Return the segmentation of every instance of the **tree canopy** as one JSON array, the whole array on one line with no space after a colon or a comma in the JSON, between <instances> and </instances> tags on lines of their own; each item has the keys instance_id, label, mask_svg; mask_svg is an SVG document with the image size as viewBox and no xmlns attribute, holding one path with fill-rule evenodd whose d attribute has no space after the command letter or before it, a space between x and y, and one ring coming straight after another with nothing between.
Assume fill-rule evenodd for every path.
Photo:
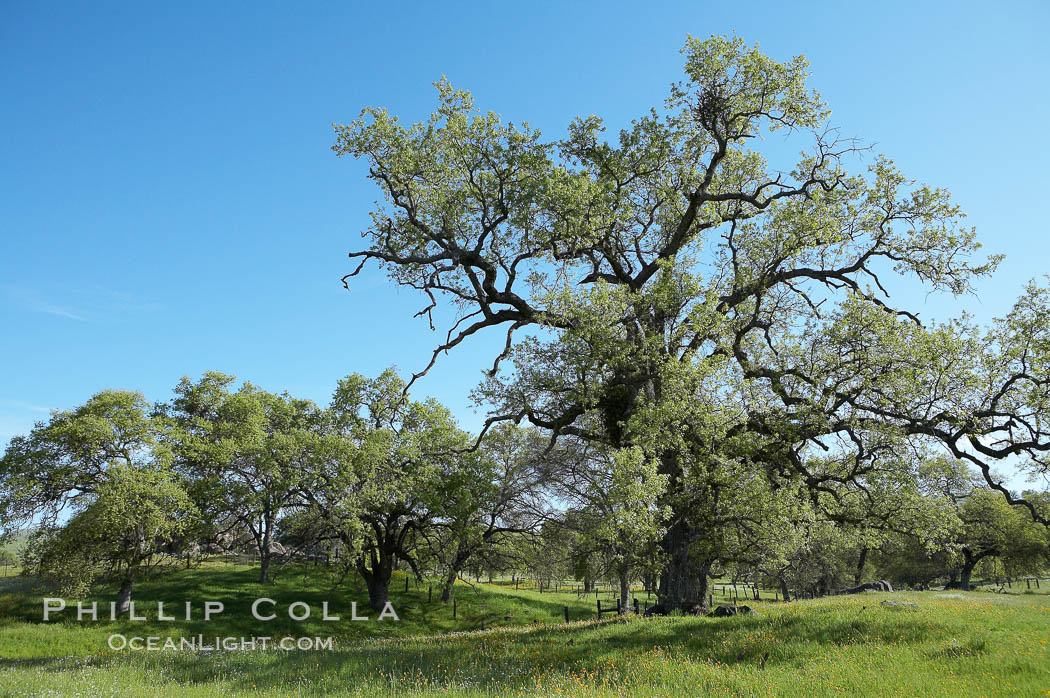
<instances>
[{"instance_id":1,"label":"tree canopy","mask_svg":"<svg viewBox=\"0 0 1050 698\"><path fill-rule=\"evenodd\" d=\"M562 139L545 140L535 128L477 110L469 93L440 80L437 109L427 120L408 126L378 107L336 130L336 153L364 159L382 195L346 283L373 261L397 284L420 291L427 301L420 313L434 322L435 308L455 316L415 380L444 354L486 329L504 332L505 344L476 394L492 408L487 424L526 421L551 433L617 448L641 447L668 484L660 502L672 510L662 542L667 558L660 592L674 602L703 600L707 573L720 552L711 520L738 481L769 493L796 482L829 518L843 520L867 516L876 492L914 481L923 454L945 452L976 465L988 485L1045 523L1039 509L1003 484L992 468L1003 460L1046 474L1048 319L1046 290L1032 285L1009 314L983 329L964 317L948 323L922 322L916 309L892 300L888 291L902 281L956 296L972 294L1000 259L981 255L978 238L946 191L909 180L887 157L873 154L829 125L830 110L809 82L804 57L779 62L736 38L714 37L685 43L685 79L673 85L662 107L650 109L611 138L597 115L575 119ZM785 161L763 138L774 132L805 148L795 161Z\"/></svg>"}]
</instances>

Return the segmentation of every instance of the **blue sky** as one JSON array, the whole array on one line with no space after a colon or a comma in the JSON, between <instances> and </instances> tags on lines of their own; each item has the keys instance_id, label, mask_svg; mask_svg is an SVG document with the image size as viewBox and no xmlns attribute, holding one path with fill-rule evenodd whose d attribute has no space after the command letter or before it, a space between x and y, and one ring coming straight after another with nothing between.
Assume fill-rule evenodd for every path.
<instances>
[{"instance_id":1,"label":"blue sky","mask_svg":"<svg viewBox=\"0 0 1050 698\"><path fill-rule=\"evenodd\" d=\"M615 128L660 102L681 72L680 49L687 34L736 33L781 60L802 52L811 59L812 83L827 99L843 132L875 143L911 177L951 190L991 251L1008 255L997 277L983 284L979 298L952 302L916 296L909 304L943 316L965 308L983 319L1005 312L1026 280L1045 273L1050 241L1041 206L1046 199L1050 153L1050 49L1044 35L1050 14L1045 3L719 3L654 1L645 3L386 3L241 3L0 3L0 328L0 446L54 409L74 406L102 388L135 388L155 400L167 399L179 377L220 369L274 390L326 401L337 379L354 371L373 375L392 363L411 371L423 366L437 337L412 316L420 301L370 270L346 293L339 282L376 194L361 164L333 156L331 122L350 122L365 105L381 105L409 120L423 119L435 102L431 83L443 75L510 120L529 120L555 138L575 115L599 113ZM443 359L419 389L446 402L469 428L479 424L467 397L499 338L491 336Z\"/></svg>"}]
</instances>

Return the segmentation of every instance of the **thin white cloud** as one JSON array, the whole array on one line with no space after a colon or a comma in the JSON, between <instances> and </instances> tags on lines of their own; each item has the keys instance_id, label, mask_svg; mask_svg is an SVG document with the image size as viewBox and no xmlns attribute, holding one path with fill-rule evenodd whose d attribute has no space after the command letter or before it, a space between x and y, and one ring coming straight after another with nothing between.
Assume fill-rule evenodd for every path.
<instances>
[{"instance_id":1,"label":"thin white cloud","mask_svg":"<svg viewBox=\"0 0 1050 698\"><path fill-rule=\"evenodd\" d=\"M62 296L70 301L59 304L33 290L22 288L9 288L9 294L16 304L26 310L48 314L81 322L91 322L128 315L155 312L161 308L160 304L128 293L108 289L95 285L62 290Z\"/></svg>"},{"instance_id":2,"label":"thin white cloud","mask_svg":"<svg viewBox=\"0 0 1050 698\"><path fill-rule=\"evenodd\" d=\"M36 405L19 400L0 397L0 407L12 408L36 412L48 414L51 410L51 408Z\"/></svg>"},{"instance_id":3,"label":"thin white cloud","mask_svg":"<svg viewBox=\"0 0 1050 698\"><path fill-rule=\"evenodd\" d=\"M84 296L87 302L111 312L134 313L144 313L155 312L161 308L160 304L142 297L128 293L104 288L97 285L90 285L85 288Z\"/></svg>"},{"instance_id":4,"label":"thin white cloud","mask_svg":"<svg viewBox=\"0 0 1050 698\"><path fill-rule=\"evenodd\" d=\"M31 305L31 309L40 312L67 318L83 322L88 322L87 318L59 306L47 303L35 303Z\"/></svg>"}]
</instances>

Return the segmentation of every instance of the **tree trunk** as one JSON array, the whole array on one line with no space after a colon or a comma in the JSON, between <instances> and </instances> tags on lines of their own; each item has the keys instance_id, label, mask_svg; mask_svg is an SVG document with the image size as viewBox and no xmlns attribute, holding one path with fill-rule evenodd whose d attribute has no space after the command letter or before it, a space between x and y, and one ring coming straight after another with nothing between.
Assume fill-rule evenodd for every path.
<instances>
[{"instance_id":1,"label":"tree trunk","mask_svg":"<svg viewBox=\"0 0 1050 698\"><path fill-rule=\"evenodd\" d=\"M447 604L451 601L452 593L455 581L459 574L454 570L450 569L442 588L441 598L442 602Z\"/></svg>"},{"instance_id":2,"label":"tree trunk","mask_svg":"<svg viewBox=\"0 0 1050 698\"><path fill-rule=\"evenodd\" d=\"M116 600L117 613L124 613L129 610L133 585L133 581L130 579L124 579L119 589Z\"/></svg>"},{"instance_id":3,"label":"tree trunk","mask_svg":"<svg viewBox=\"0 0 1050 698\"><path fill-rule=\"evenodd\" d=\"M791 600L789 592L788 587L785 580L782 577L780 580L780 588L783 599L786 602Z\"/></svg>"},{"instance_id":4,"label":"tree trunk","mask_svg":"<svg viewBox=\"0 0 1050 698\"><path fill-rule=\"evenodd\" d=\"M585 594L591 592L592 588L592 583L591 578L585 577L583 581L583 591Z\"/></svg>"},{"instance_id":5,"label":"tree trunk","mask_svg":"<svg viewBox=\"0 0 1050 698\"><path fill-rule=\"evenodd\" d=\"M970 591L970 583L971 575L974 565L968 563L963 566L961 571L959 588L964 591Z\"/></svg>"},{"instance_id":6,"label":"tree trunk","mask_svg":"<svg viewBox=\"0 0 1050 698\"><path fill-rule=\"evenodd\" d=\"M618 613L621 615L625 615L630 612L629 608L630 582L629 574L625 571L621 571L618 576L619 577L620 595L620 607Z\"/></svg>"},{"instance_id":7,"label":"tree trunk","mask_svg":"<svg viewBox=\"0 0 1050 698\"><path fill-rule=\"evenodd\" d=\"M661 543L668 556L668 561L661 576L659 587L659 594L664 601L676 607L681 607L692 604L707 605L707 584L711 563L697 561L691 553L691 531L685 523L678 521L670 526Z\"/></svg>"},{"instance_id":8,"label":"tree trunk","mask_svg":"<svg viewBox=\"0 0 1050 698\"><path fill-rule=\"evenodd\" d=\"M970 590L970 581L972 572L978 562L984 558L997 553L991 550L983 550L975 554L967 549L963 549L964 562L961 571L959 589L966 591Z\"/></svg>"},{"instance_id":9,"label":"tree trunk","mask_svg":"<svg viewBox=\"0 0 1050 698\"><path fill-rule=\"evenodd\" d=\"M370 607L375 610L382 610L389 599L389 588L392 575L394 559L396 555L394 551L381 547L374 547L359 557L357 566L359 572L364 579L368 590ZM365 562L369 558L370 565Z\"/></svg>"},{"instance_id":10,"label":"tree trunk","mask_svg":"<svg viewBox=\"0 0 1050 698\"><path fill-rule=\"evenodd\" d=\"M259 583L264 584L269 583L270 579L269 575L270 571L271 549L273 522L270 508L266 506L263 511L262 519L260 523L260 535L256 536L256 543L260 561L260 568Z\"/></svg>"},{"instance_id":11,"label":"tree trunk","mask_svg":"<svg viewBox=\"0 0 1050 698\"><path fill-rule=\"evenodd\" d=\"M270 574L271 556L268 550L266 553L260 556L260 572L259 583L264 584L268 583L270 580Z\"/></svg>"},{"instance_id":12,"label":"tree trunk","mask_svg":"<svg viewBox=\"0 0 1050 698\"><path fill-rule=\"evenodd\" d=\"M389 598L390 575L388 574L385 578L380 575L366 575L365 580L369 596L369 604L371 608L378 611L383 609Z\"/></svg>"},{"instance_id":13,"label":"tree trunk","mask_svg":"<svg viewBox=\"0 0 1050 698\"><path fill-rule=\"evenodd\" d=\"M659 581L659 596L664 603L679 608L694 605L707 606L708 575L712 564L710 560L698 560L694 554L694 545L698 537L695 530L687 522L687 518L680 510L681 504L674 500L675 494L680 494L682 486L682 470L676 453L668 451L662 454L660 460L660 473L669 476L668 493L671 497L671 523L659 544L666 555L667 562Z\"/></svg>"},{"instance_id":14,"label":"tree trunk","mask_svg":"<svg viewBox=\"0 0 1050 698\"><path fill-rule=\"evenodd\" d=\"M441 598L444 603L450 603L455 582L470 558L470 550L462 538L457 545L456 553L449 567L443 588Z\"/></svg>"},{"instance_id":15,"label":"tree trunk","mask_svg":"<svg viewBox=\"0 0 1050 698\"><path fill-rule=\"evenodd\" d=\"M959 589L966 591L970 591L970 584L971 574L978 561L982 558L978 556L974 556L968 551L964 550L964 563L961 569Z\"/></svg>"},{"instance_id":16,"label":"tree trunk","mask_svg":"<svg viewBox=\"0 0 1050 698\"><path fill-rule=\"evenodd\" d=\"M389 588L392 575L392 562L388 556L380 552L378 558L373 550L371 556L372 568L370 569L365 565L363 556L359 561L358 568L366 583L369 596L369 606L375 610L382 610L389 599Z\"/></svg>"},{"instance_id":17,"label":"tree trunk","mask_svg":"<svg viewBox=\"0 0 1050 698\"><path fill-rule=\"evenodd\" d=\"M855 585L859 586L862 582L863 574L866 562L866 558L868 553L868 548L864 546L861 550L854 578Z\"/></svg>"}]
</instances>

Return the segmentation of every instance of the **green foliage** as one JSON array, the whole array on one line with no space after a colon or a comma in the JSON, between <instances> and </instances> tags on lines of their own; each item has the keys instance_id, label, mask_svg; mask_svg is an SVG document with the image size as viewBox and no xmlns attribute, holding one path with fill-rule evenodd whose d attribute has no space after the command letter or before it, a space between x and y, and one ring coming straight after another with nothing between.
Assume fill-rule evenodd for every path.
<instances>
[{"instance_id":1,"label":"green foliage","mask_svg":"<svg viewBox=\"0 0 1050 698\"><path fill-rule=\"evenodd\" d=\"M162 411L170 427L168 438L180 470L191 484L191 491L206 517L204 534L219 537L240 530L246 531L262 561L261 579L266 582L281 515L298 504L298 491L305 473L316 464L340 452L341 441L325 436L322 429L327 416L311 401L269 393L247 383L234 392L230 390L234 377L209 371L195 384L184 378L176 389L175 400Z\"/></svg>"},{"instance_id":2,"label":"green foliage","mask_svg":"<svg viewBox=\"0 0 1050 698\"><path fill-rule=\"evenodd\" d=\"M19 560L19 556L15 553L7 549L0 549L0 564L6 567L17 564Z\"/></svg>"},{"instance_id":3,"label":"green foliage","mask_svg":"<svg viewBox=\"0 0 1050 698\"><path fill-rule=\"evenodd\" d=\"M1045 527L1032 522L1027 512L1016 506L1010 506L996 493L988 491L979 491L964 499L959 508L960 526L956 542L959 553L963 559L964 569L973 567L976 562L989 557L1000 557L1007 576L1042 572L1050 563L1050 540Z\"/></svg>"},{"instance_id":4,"label":"green foliage","mask_svg":"<svg viewBox=\"0 0 1050 698\"><path fill-rule=\"evenodd\" d=\"M109 390L94 395L83 405L72 410L53 412L48 423L37 423L28 435L14 437L0 460L0 531L15 529L36 523L54 525L61 511L79 499L91 497L106 480L108 471L118 465L141 467L153 463L162 464L168 461L168 453L158 443L157 424L149 417L150 406L140 393Z\"/></svg>"},{"instance_id":5,"label":"green foliage","mask_svg":"<svg viewBox=\"0 0 1050 698\"><path fill-rule=\"evenodd\" d=\"M97 580L119 578L129 583L162 565L196 517L196 510L170 471L171 454L162 438L164 426L150 414L152 409L141 394L127 391L102 391L74 410L53 412L48 423L38 423L27 436L15 436L0 462L0 528L11 530L31 525L35 527L21 553L23 564L49 586L64 593L81 593ZM72 517L62 526L59 516Z\"/></svg>"},{"instance_id":6,"label":"green foliage","mask_svg":"<svg viewBox=\"0 0 1050 698\"><path fill-rule=\"evenodd\" d=\"M659 465L648 457L640 447L611 450L588 448L580 443L551 453L546 468L551 498L563 499L569 508L565 516L565 524L575 536L566 547L571 547L572 568L576 578L592 580L607 576L617 578L622 586L621 595L626 595L626 585L642 573L650 573L659 568L662 559L656 544L665 533L664 524L670 512L659 502L666 489L667 477L658 472Z\"/></svg>"},{"instance_id":7,"label":"green foliage","mask_svg":"<svg viewBox=\"0 0 1050 698\"><path fill-rule=\"evenodd\" d=\"M324 432L329 443L326 457L316 459L306 468L299 489L308 513L305 519L318 536L339 542L345 554L344 560L368 581L371 605L378 610L385 603L392 572L398 560L408 563L419 576L415 553L421 538L426 535L444 503L438 495L441 483L465 461L456 455L469 444L467 435L459 430L447 409L435 401L417 402L407 399L406 384L390 369L374 380L355 373L339 382L325 416Z\"/></svg>"},{"instance_id":8,"label":"green foliage","mask_svg":"<svg viewBox=\"0 0 1050 698\"><path fill-rule=\"evenodd\" d=\"M476 450L461 450L452 458L446 460L430 491L433 497L431 504L437 536L432 537L428 552L433 555L435 563L447 571L441 598L448 601L455 578L471 564L482 564L488 570L520 569L522 561L517 539L536 530L550 508L543 498L543 453L546 443L536 431L505 424L490 430Z\"/></svg>"},{"instance_id":9,"label":"green foliage","mask_svg":"<svg viewBox=\"0 0 1050 698\"><path fill-rule=\"evenodd\" d=\"M438 107L427 121L407 127L381 109L367 109L356 122L336 128L336 153L364 159L383 195L350 278L373 260L397 283L426 294L425 316L440 306L455 313L447 341L435 348L425 373L438 357L486 329L498 328L507 339L475 397L492 409L489 423L521 421L601 449L640 449L664 481L657 508L670 509L662 545L668 558L667 580L702 579L713 563L757 556L783 561L803 549L791 541L821 521L862 528L921 531L931 543L945 540L952 516L942 502L927 508L919 468L934 451L977 465L986 484L1039 520L1039 507L1004 486L991 470L996 461L1013 460L1036 472L1045 472L1047 387L1045 357L1047 293L1033 286L1009 315L984 333L968 320L925 326L913 311L891 302L883 278L912 279L939 293L965 294L996 268L999 256L981 257L980 244L947 191L909 180L883 155L852 172L863 149L827 125L829 109L809 85L805 58L776 61L736 38L715 37L685 43L685 76L665 101L610 138L596 115L574 120L561 141L543 141L538 132L477 110L469 93L438 82ZM809 140L796 162L767 162L761 136L774 131ZM681 587L670 594L680 600L703 590Z\"/></svg>"},{"instance_id":10,"label":"green foliage","mask_svg":"<svg viewBox=\"0 0 1050 698\"><path fill-rule=\"evenodd\" d=\"M69 597L83 596L99 581L133 581L171 561L165 555L172 545L193 523L197 512L186 493L165 470L137 469L124 464L109 469L93 494L92 502L83 505L62 528L40 528L34 532L22 554L23 566L58 594Z\"/></svg>"}]
</instances>

